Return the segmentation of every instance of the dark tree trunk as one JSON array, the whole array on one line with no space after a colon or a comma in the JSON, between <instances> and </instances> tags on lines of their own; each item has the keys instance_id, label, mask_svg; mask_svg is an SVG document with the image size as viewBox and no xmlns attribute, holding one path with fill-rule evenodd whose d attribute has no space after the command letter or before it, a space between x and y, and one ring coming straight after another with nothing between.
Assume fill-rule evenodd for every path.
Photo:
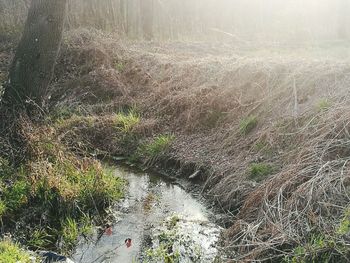
<instances>
[{"instance_id":1,"label":"dark tree trunk","mask_svg":"<svg viewBox=\"0 0 350 263\"><path fill-rule=\"evenodd\" d=\"M54 68L62 38L66 9L67 0L32 0L22 38L17 48L15 57L10 68L9 80L5 91L4 98L5 103L9 105L23 106L28 108L28 104L42 107L45 99L47 95L48 87L52 78Z\"/></svg>"},{"instance_id":2,"label":"dark tree trunk","mask_svg":"<svg viewBox=\"0 0 350 263\"><path fill-rule=\"evenodd\" d=\"M153 0L140 0L141 2L140 9L141 7L141 15L142 31L144 39L149 40L153 39L153 13L154 11Z\"/></svg>"}]
</instances>

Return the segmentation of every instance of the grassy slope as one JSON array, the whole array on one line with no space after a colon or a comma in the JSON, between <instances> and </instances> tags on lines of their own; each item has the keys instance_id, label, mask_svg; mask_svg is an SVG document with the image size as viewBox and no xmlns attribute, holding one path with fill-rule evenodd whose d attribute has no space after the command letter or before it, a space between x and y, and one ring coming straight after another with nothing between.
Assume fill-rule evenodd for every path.
<instances>
[{"instance_id":1,"label":"grassy slope","mask_svg":"<svg viewBox=\"0 0 350 263\"><path fill-rule=\"evenodd\" d=\"M213 197L223 209L234 211L237 215L230 230L225 234L228 247L235 251L234 258L242 260L267 259L277 256L277 260L327 260L328 256L338 261L344 259L348 252L346 242L349 226L347 215L349 199L347 194L349 181L347 163L350 154L348 150L348 109L349 63L343 61L296 56L280 56L279 52L263 55L225 48L198 44L194 45L177 43L164 45L131 44L123 45L112 38L82 30L68 33L56 71L56 81L53 86L53 122L61 142L68 148L81 154L89 152L129 156L131 160L153 165L173 165L187 173L201 170L207 193ZM136 121L130 112L136 112Z\"/></svg>"}]
</instances>

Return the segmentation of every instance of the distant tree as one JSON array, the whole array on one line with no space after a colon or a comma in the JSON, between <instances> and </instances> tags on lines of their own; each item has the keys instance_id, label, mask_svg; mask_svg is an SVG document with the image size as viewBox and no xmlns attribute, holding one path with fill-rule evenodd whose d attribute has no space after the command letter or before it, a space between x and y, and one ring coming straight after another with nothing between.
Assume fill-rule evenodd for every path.
<instances>
[{"instance_id":1,"label":"distant tree","mask_svg":"<svg viewBox=\"0 0 350 263\"><path fill-rule=\"evenodd\" d=\"M151 40L153 37L153 25L154 9L154 5L153 0L140 0L141 2L140 8L141 10L141 18L142 30L144 39L149 40Z\"/></svg>"},{"instance_id":2,"label":"distant tree","mask_svg":"<svg viewBox=\"0 0 350 263\"><path fill-rule=\"evenodd\" d=\"M341 39L350 39L350 17L349 19L350 5L349 0L338 0L338 37Z\"/></svg>"},{"instance_id":3,"label":"distant tree","mask_svg":"<svg viewBox=\"0 0 350 263\"><path fill-rule=\"evenodd\" d=\"M10 69L8 84L6 87L3 99L7 105L20 105L29 108L25 105L31 105L35 104L41 107L47 94L49 84L52 78L54 68L57 58L62 38L66 9L67 0L32 0L29 10L23 34ZM28 101L32 103L27 104Z\"/></svg>"}]
</instances>

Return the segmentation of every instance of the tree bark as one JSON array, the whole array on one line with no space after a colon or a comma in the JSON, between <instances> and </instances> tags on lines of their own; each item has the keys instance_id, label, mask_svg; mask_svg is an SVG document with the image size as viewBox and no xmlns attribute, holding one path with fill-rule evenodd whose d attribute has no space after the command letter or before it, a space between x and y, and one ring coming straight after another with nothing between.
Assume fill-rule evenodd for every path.
<instances>
[{"instance_id":1,"label":"tree bark","mask_svg":"<svg viewBox=\"0 0 350 263\"><path fill-rule=\"evenodd\" d=\"M42 107L45 99L47 95L48 87L52 78L54 68L57 58L62 38L67 6L67 0L32 0L29 10L27 19L21 40L17 48L15 56L10 69L8 84L5 90L4 99L5 103L9 105L20 105L26 108L34 106Z\"/></svg>"}]
</instances>

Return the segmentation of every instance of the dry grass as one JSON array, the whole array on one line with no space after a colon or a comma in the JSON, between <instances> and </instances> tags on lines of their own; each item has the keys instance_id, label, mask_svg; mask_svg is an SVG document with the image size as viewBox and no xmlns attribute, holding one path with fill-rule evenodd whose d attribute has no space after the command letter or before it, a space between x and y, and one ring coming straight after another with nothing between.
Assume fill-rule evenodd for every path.
<instances>
[{"instance_id":1,"label":"dry grass","mask_svg":"<svg viewBox=\"0 0 350 263\"><path fill-rule=\"evenodd\" d=\"M345 239L336 235L337 229L349 202L348 193L348 162L350 155L348 150L349 131L348 118L349 100L347 88L350 83L347 63L335 60L311 59L296 57L240 57L231 53L231 58L226 55L215 56L202 54L195 59L191 50L169 52L166 45L154 50L146 46L153 52L145 53L140 49L140 45L136 45L128 54L130 65L144 68L137 76L142 77L146 71L151 80L146 87L151 90L149 96L136 99L145 115L161 117L164 129L178 132L173 156L202 165L208 165L215 171L207 180L208 191L224 209L238 209L237 220L228 233L228 248L235 250L236 254L233 258L239 261L262 261L292 255L296 246L307 246L311 233L321 233L329 240L334 240L337 245L330 253L334 260L349 252ZM273 175L258 184L248 179L247 172L252 163L267 162L278 168ZM243 136L240 130L242 120L256 115L257 127ZM324 252L328 247L315 252L316 257ZM307 259L312 257L306 254L301 256ZM327 107L323 106L326 99Z\"/></svg>"},{"instance_id":2,"label":"dry grass","mask_svg":"<svg viewBox=\"0 0 350 263\"><path fill-rule=\"evenodd\" d=\"M295 246L307 246L313 233L321 233L329 240L337 244L331 254L336 258L347 252L346 238L336 234L349 202L348 194L349 180L348 162L350 157L349 144L349 103L348 88L350 84L349 65L345 61L303 58L296 56L280 57L272 54L258 57L219 50L198 44L194 47L179 44L160 44L156 46L128 44L128 49L110 37L76 31L67 37L56 73L56 82L53 87L53 104L60 98L59 106L66 105L79 110L83 116L73 116L59 125L58 132L65 144L77 151L83 148L116 154L130 154L139 147L136 142L141 138L148 140L155 134L174 134L176 138L168 154L173 159L194 164L198 167L209 167L211 172L207 178L205 186L207 191L225 211L237 212L235 222L227 233L227 246L235 252L231 257L237 261L267 261L274 257L277 261L286 256L293 255ZM131 131L139 138L125 137L115 125L115 112L123 112L134 107L140 112L141 120ZM265 163L274 167L272 175L258 182L249 179L250 166ZM251 116L255 118L254 127L242 133L242 123ZM323 247L316 254L321 254L327 249Z\"/></svg>"}]
</instances>

